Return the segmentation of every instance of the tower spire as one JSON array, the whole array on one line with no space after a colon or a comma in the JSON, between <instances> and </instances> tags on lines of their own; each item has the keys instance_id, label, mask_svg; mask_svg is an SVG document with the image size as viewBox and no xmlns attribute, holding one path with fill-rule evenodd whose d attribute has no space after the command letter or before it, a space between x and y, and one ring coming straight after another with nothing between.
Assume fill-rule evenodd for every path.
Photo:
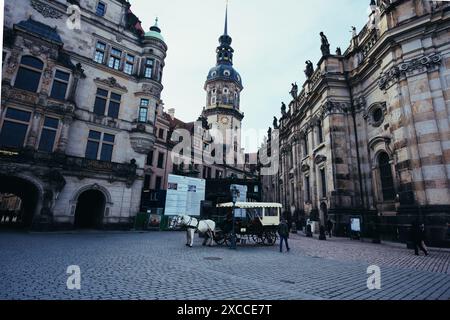
<instances>
[{"instance_id":1,"label":"tower spire","mask_svg":"<svg viewBox=\"0 0 450 320\"><path fill-rule=\"evenodd\" d=\"M228 35L228 0L226 2L226 9L225 20L224 35Z\"/></svg>"}]
</instances>

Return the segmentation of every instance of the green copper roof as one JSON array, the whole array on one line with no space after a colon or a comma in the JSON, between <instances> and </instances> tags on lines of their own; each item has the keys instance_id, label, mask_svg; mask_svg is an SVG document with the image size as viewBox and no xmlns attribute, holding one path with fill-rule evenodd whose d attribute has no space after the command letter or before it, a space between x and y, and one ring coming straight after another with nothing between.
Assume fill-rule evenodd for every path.
<instances>
[{"instance_id":1,"label":"green copper roof","mask_svg":"<svg viewBox=\"0 0 450 320\"><path fill-rule=\"evenodd\" d=\"M149 32L145 33L145 37L152 37L158 39L163 42L165 41L164 38L161 33L161 30L158 25L158 18L156 18L155 21L155 25L151 27Z\"/></svg>"},{"instance_id":2,"label":"green copper roof","mask_svg":"<svg viewBox=\"0 0 450 320\"><path fill-rule=\"evenodd\" d=\"M145 37L151 37L156 38L164 42L165 41L163 36L159 33L155 31L150 31L146 33L145 32Z\"/></svg>"}]
</instances>

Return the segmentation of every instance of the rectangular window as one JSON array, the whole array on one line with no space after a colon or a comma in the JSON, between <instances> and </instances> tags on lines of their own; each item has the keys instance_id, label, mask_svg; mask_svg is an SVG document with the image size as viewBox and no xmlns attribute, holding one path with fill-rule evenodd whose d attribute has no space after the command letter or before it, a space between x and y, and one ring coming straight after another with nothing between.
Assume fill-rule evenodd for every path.
<instances>
[{"instance_id":1,"label":"rectangular window","mask_svg":"<svg viewBox=\"0 0 450 320\"><path fill-rule=\"evenodd\" d=\"M59 70L56 70L55 76L51 93L51 97L55 99L61 100L65 100L68 86L69 84L70 74Z\"/></svg>"},{"instance_id":2,"label":"rectangular window","mask_svg":"<svg viewBox=\"0 0 450 320\"><path fill-rule=\"evenodd\" d=\"M147 157L146 165L147 164L149 166L153 166L153 158L154 154L153 150L151 151L150 151Z\"/></svg>"},{"instance_id":3,"label":"rectangular window","mask_svg":"<svg viewBox=\"0 0 450 320\"><path fill-rule=\"evenodd\" d=\"M145 70L144 77L147 78L151 79L153 75L154 61L153 59L146 59L145 68Z\"/></svg>"},{"instance_id":4,"label":"rectangular window","mask_svg":"<svg viewBox=\"0 0 450 320\"><path fill-rule=\"evenodd\" d=\"M160 189L161 191L162 183L162 177L156 177L155 188L155 190L159 191Z\"/></svg>"},{"instance_id":5,"label":"rectangular window","mask_svg":"<svg viewBox=\"0 0 450 320\"><path fill-rule=\"evenodd\" d=\"M159 153L158 156L158 160L157 167L161 169L165 168L164 167L164 153Z\"/></svg>"},{"instance_id":6,"label":"rectangular window","mask_svg":"<svg viewBox=\"0 0 450 320\"><path fill-rule=\"evenodd\" d=\"M151 189L150 183L151 185L151 175L145 175L144 184L143 189L147 191Z\"/></svg>"},{"instance_id":7,"label":"rectangular window","mask_svg":"<svg viewBox=\"0 0 450 320\"><path fill-rule=\"evenodd\" d=\"M147 99L141 99L139 111L139 114L138 121L142 123L147 123L148 119L148 112L149 100Z\"/></svg>"},{"instance_id":8,"label":"rectangular window","mask_svg":"<svg viewBox=\"0 0 450 320\"><path fill-rule=\"evenodd\" d=\"M102 2L99 2L97 5L96 11L96 15L99 16L103 17L105 15L106 11L106 4Z\"/></svg>"},{"instance_id":9,"label":"rectangular window","mask_svg":"<svg viewBox=\"0 0 450 320\"><path fill-rule=\"evenodd\" d=\"M139 122L143 123L147 123L148 119L148 109L145 107L140 107L139 112Z\"/></svg>"},{"instance_id":10,"label":"rectangular window","mask_svg":"<svg viewBox=\"0 0 450 320\"><path fill-rule=\"evenodd\" d=\"M135 57L127 53L126 58L124 70L125 73L131 75L133 74L135 59Z\"/></svg>"},{"instance_id":11,"label":"rectangular window","mask_svg":"<svg viewBox=\"0 0 450 320\"><path fill-rule=\"evenodd\" d=\"M303 141L303 145L304 157L308 156L309 152L308 147L308 140L307 136L305 136Z\"/></svg>"},{"instance_id":12,"label":"rectangular window","mask_svg":"<svg viewBox=\"0 0 450 320\"><path fill-rule=\"evenodd\" d=\"M17 88L28 91L33 92L37 92L39 85L41 76L41 72L22 67L20 67L17 74L16 80L14 86Z\"/></svg>"},{"instance_id":13,"label":"rectangular window","mask_svg":"<svg viewBox=\"0 0 450 320\"><path fill-rule=\"evenodd\" d=\"M101 151L100 160L103 161L111 162L112 158L113 149L114 145L115 137L114 135L106 134L106 132L103 136L102 150Z\"/></svg>"},{"instance_id":14,"label":"rectangular window","mask_svg":"<svg viewBox=\"0 0 450 320\"><path fill-rule=\"evenodd\" d=\"M108 111L108 116L113 118L116 119L118 118L119 114L121 99L121 95L113 93L111 93L110 101Z\"/></svg>"},{"instance_id":15,"label":"rectangular window","mask_svg":"<svg viewBox=\"0 0 450 320\"><path fill-rule=\"evenodd\" d=\"M311 202L311 198L310 185L310 177L308 176L306 177L305 178L305 202Z\"/></svg>"},{"instance_id":16,"label":"rectangular window","mask_svg":"<svg viewBox=\"0 0 450 320\"><path fill-rule=\"evenodd\" d=\"M92 160L97 160L98 152L100 144L101 137L101 133L96 131L94 131L90 130L88 140L85 157Z\"/></svg>"},{"instance_id":17,"label":"rectangular window","mask_svg":"<svg viewBox=\"0 0 450 320\"><path fill-rule=\"evenodd\" d=\"M94 109L94 113L101 116L105 115L106 106L108 95L109 94L108 91L101 89L97 89L96 99L95 102Z\"/></svg>"},{"instance_id":18,"label":"rectangular window","mask_svg":"<svg viewBox=\"0 0 450 320\"><path fill-rule=\"evenodd\" d=\"M223 177L223 172L219 170L216 170L216 174L214 175L216 175L216 179L219 179Z\"/></svg>"},{"instance_id":19,"label":"rectangular window","mask_svg":"<svg viewBox=\"0 0 450 320\"><path fill-rule=\"evenodd\" d=\"M110 162L112 160L112 156L115 138L114 135L107 134L103 134L99 132L91 130L89 133L88 141L86 151L86 158L93 160L98 160ZM98 154L100 150L100 155Z\"/></svg>"},{"instance_id":20,"label":"rectangular window","mask_svg":"<svg viewBox=\"0 0 450 320\"><path fill-rule=\"evenodd\" d=\"M31 118L31 112L28 112L12 108L8 108L6 112L5 119L1 130L0 137L0 145L7 147L20 148L24 145L29 123Z\"/></svg>"},{"instance_id":21,"label":"rectangular window","mask_svg":"<svg viewBox=\"0 0 450 320\"><path fill-rule=\"evenodd\" d=\"M96 50L94 60L95 62L103 64L105 56L106 44L101 42L97 42L96 46Z\"/></svg>"},{"instance_id":22,"label":"rectangular window","mask_svg":"<svg viewBox=\"0 0 450 320\"><path fill-rule=\"evenodd\" d=\"M120 68L120 64L122 56L122 51L118 50L119 49L112 48L111 51L108 64L109 67L114 69L119 70Z\"/></svg>"},{"instance_id":23,"label":"rectangular window","mask_svg":"<svg viewBox=\"0 0 450 320\"><path fill-rule=\"evenodd\" d=\"M101 116L105 116L106 115L112 118L117 119L119 115L120 109L121 100L122 96L118 94L111 92L111 93L106 90L98 88L97 91L95 103L94 108L94 113Z\"/></svg>"},{"instance_id":24,"label":"rectangular window","mask_svg":"<svg viewBox=\"0 0 450 320\"><path fill-rule=\"evenodd\" d=\"M45 118L44 125L41 134L38 151L41 151L50 153L53 152L54 147L58 128L59 126L59 120L54 118L46 117Z\"/></svg>"},{"instance_id":25,"label":"rectangular window","mask_svg":"<svg viewBox=\"0 0 450 320\"><path fill-rule=\"evenodd\" d=\"M327 191L326 176L325 169L321 169L320 172L321 178L322 196L323 198L327 197Z\"/></svg>"},{"instance_id":26,"label":"rectangular window","mask_svg":"<svg viewBox=\"0 0 450 320\"><path fill-rule=\"evenodd\" d=\"M318 124L318 139L319 143L323 143L324 142L323 139L323 132L322 123L321 120Z\"/></svg>"},{"instance_id":27,"label":"rectangular window","mask_svg":"<svg viewBox=\"0 0 450 320\"><path fill-rule=\"evenodd\" d=\"M160 128L158 134L158 138L160 139L164 139L164 129Z\"/></svg>"}]
</instances>

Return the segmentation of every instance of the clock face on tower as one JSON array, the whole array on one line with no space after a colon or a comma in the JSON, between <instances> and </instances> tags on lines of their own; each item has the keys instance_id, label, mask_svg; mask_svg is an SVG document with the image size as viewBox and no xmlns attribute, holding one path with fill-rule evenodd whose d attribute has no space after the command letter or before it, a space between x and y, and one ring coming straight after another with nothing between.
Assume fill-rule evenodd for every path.
<instances>
[{"instance_id":1,"label":"clock face on tower","mask_svg":"<svg viewBox=\"0 0 450 320\"><path fill-rule=\"evenodd\" d=\"M227 124L229 123L229 119L226 117L222 117L221 120L222 124L226 125Z\"/></svg>"}]
</instances>

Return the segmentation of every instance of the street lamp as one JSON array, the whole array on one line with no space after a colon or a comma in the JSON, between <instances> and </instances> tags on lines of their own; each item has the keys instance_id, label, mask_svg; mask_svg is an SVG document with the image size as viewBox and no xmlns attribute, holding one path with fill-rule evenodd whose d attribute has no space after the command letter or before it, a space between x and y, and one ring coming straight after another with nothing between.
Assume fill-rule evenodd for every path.
<instances>
[{"instance_id":1,"label":"street lamp","mask_svg":"<svg viewBox=\"0 0 450 320\"><path fill-rule=\"evenodd\" d=\"M236 249L236 240L235 221L235 207L236 203L240 196L240 192L235 185L232 185L230 190L231 192L233 205L232 212L232 236L230 249Z\"/></svg>"}]
</instances>

